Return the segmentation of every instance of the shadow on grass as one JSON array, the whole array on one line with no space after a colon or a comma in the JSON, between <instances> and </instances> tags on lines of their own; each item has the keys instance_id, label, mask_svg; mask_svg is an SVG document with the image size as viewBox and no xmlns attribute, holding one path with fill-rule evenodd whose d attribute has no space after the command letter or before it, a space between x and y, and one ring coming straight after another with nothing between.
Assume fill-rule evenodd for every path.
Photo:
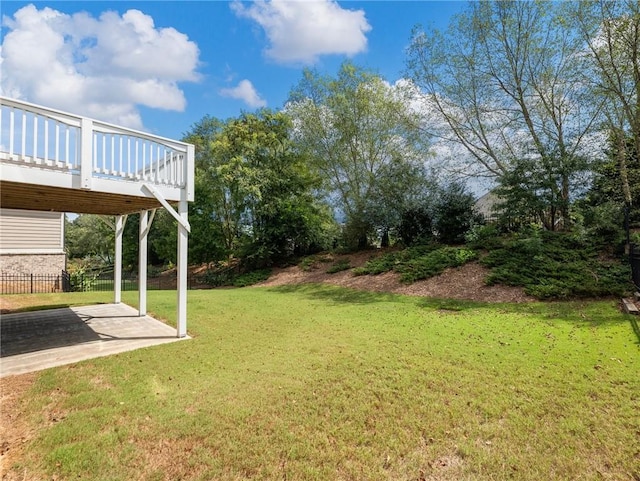
<instances>
[{"instance_id":1,"label":"shadow on grass","mask_svg":"<svg viewBox=\"0 0 640 481\"><path fill-rule=\"evenodd\" d=\"M637 320L638 318L639 317L631 314L628 314L629 318L632 328L638 339L638 343L640 346L640 328Z\"/></svg>"},{"instance_id":2,"label":"shadow on grass","mask_svg":"<svg viewBox=\"0 0 640 481\"><path fill-rule=\"evenodd\" d=\"M477 310L475 311L489 310L500 313L515 315L532 316L538 322L568 322L573 324L577 327L586 327L591 328L615 324L626 321L626 317L622 313L617 299L603 299L560 301L541 301L521 303L490 303L444 299L432 299L428 298L417 301L419 306L425 308L454 311Z\"/></svg>"},{"instance_id":3,"label":"shadow on grass","mask_svg":"<svg viewBox=\"0 0 640 481\"><path fill-rule=\"evenodd\" d=\"M343 304L370 304L382 302L415 302L417 306L423 309L438 311L462 312L469 311L499 313L514 315L531 316L532 321L553 323L558 322L569 322L578 327L584 327L591 328L619 323L627 320L620 310L616 299L608 299L515 303L493 303L465 300L416 297L397 294L365 291L323 284L302 284L274 287L269 289L274 292L283 293L292 293L305 296L311 299ZM638 325L634 324L633 329L640 339Z\"/></svg>"},{"instance_id":4,"label":"shadow on grass","mask_svg":"<svg viewBox=\"0 0 640 481\"><path fill-rule=\"evenodd\" d=\"M398 301L405 296L389 293L373 292L346 288L321 284L314 284L309 283L305 284L288 285L269 288L271 291L281 293L293 293L303 295L311 299L343 304L367 304L383 302Z\"/></svg>"}]
</instances>

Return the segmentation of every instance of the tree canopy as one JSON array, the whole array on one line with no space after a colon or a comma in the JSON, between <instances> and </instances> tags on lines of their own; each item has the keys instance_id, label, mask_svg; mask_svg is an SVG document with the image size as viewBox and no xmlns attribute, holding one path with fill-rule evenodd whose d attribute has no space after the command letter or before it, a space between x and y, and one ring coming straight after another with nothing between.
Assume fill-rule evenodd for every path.
<instances>
[{"instance_id":1,"label":"tree canopy","mask_svg":"<svg viewBox=\"0 0 640 481\"><path fill-rule=\"evenodd\" d=\"M304 71L302 80L292 92L285 110L293 118L295 139L300 150L316 173L321 178L328 197L345 220L347 232L355 244L364 247L367 243L367 238L377 230L387 231L398 222L402 208L420 196L426 182L425 159L428 154L426 138L419 131L418 115L410 108L410 91L401 85L391 86L376 74L346 61L335 77L325 76L308 69Z\"/></svg>"},{"instance_id":2,"label":"tree canopy","mask_svg":"<svg viewBox=\"0 0 640 481\"><path fill-rule=\"evenodd\" d=\"M569 219L569 205L575 191L584 181L584 173L589 170L587 151L595 123L602 109L603 99L591 98L583 80L582 43L574 28L567 28L563 5L540 2L496 1L470 3L467 9L457 16L446 32L416 28L413 34L407 61L409 75L422 90L424 106L436 115L425 128L433 134L464 146L469 161L462 167L467 174L490 176L503 185L503 190L523 191L544 204L548 210L560 211L566 223ZM536 178L526 186L517 172L524 172L527 179Z\"/></svg>"},{"instance_id":3,"label":"tree canopy","mask_svg":"<svg viewBox=\"0 0 640 481\"><path fill-rule=\"evenodd\" d=\"M351 248L365 248L375 239L385 246L395 239L408 245L423 242L463 242L466 232L479 222L473 211L474 197L464 181L488 178L500 200L504 223L511 229L535 223L547 230L570 229L607 232L616 240L619 214L625 208L639 217L640 191L640 4L634 0L602 0L548 3L507 0L472 2L454 18L446 32L416 26L411 35L406 61L406 78L391 84L374 71L344 61L334 76L306 68L281 111L263 110L224 120L205 115L183 138L196 146L195 202L188 207L192 232L188 253L191 262L210 262L241 258L248 266L262 266L338 244ZM94 219L82 216L68 227L68 250L73 255L88 253L109 259L111 249L103 243L112 236ZM151 258L174 261L176 236L174 218L159 212L150 235ZM137 220L129 221L125 234L134 238ZM92 242L86 230L91 225L100 233ZM125 248L125 256L133 262L136 250Z\"/></svg>"}]
</instances>

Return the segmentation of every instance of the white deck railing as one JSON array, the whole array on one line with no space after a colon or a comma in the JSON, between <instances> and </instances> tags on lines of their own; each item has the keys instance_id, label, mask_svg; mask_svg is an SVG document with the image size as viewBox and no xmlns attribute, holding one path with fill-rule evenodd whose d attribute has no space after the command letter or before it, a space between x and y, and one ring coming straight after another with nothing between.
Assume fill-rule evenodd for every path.
<instances>
[{"instance_id":1,"label":"white deck railing","mask_svg":"<svg viewBox=\"0 0 640 481\"><path fill-rule=\"evenodd\" d=\"M0 158L2 162L72 173L80 175L82 188L91 189L91 178L139 181L155 185L182 189L187 187L193 172L193 155L188 144L125 128L95 120L0 96Z\"/></svg>"}]
</instances>

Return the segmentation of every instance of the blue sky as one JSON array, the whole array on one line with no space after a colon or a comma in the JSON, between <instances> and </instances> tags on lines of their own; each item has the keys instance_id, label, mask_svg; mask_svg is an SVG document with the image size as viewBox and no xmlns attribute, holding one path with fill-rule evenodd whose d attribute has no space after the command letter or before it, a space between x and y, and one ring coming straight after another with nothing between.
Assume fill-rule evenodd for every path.
<instances>
[{"instance_id":1,"label":"blue sky","mask_svg":"<svg viewBox=\"0 0 640 481\"><path fill-rule=\"evenodd\" d=\"M259 3L210 1L17 2L2 0L2 94L136 128L171 138L181 138L191 125L207 114L223 119L264 106L279 109L286 100L290 90L300 80L303 67L311 67L328 74L335 74L341 62L349 58L357 64L377 71L391 83L401 78L411 30L416 23L446 28L451 16L465 7L465 2L413 1L350 1L336 2L325 0L272 1Z\"/></svg>"}]
</instances>

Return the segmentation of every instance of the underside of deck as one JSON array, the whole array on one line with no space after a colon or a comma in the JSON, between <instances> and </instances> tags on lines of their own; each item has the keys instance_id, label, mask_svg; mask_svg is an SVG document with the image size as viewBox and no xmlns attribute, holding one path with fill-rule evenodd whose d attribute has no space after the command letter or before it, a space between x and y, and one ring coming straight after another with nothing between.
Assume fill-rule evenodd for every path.
<instances>
[{"instance_id":1,"label":"underside of deck","mask_svg":"<svg viewBox=\"0 0 640 481\"><path fill-rule=\"evenodd\" d=\"M4 181L0 180L0 204L4 208L46 211L86 213L104 215L114 215L129 214L146 210L156 209L162 207L161 203L153 197L145 197L101 192L90 190L70 189L48 186Z\"/></svg>"}]
</instances>

